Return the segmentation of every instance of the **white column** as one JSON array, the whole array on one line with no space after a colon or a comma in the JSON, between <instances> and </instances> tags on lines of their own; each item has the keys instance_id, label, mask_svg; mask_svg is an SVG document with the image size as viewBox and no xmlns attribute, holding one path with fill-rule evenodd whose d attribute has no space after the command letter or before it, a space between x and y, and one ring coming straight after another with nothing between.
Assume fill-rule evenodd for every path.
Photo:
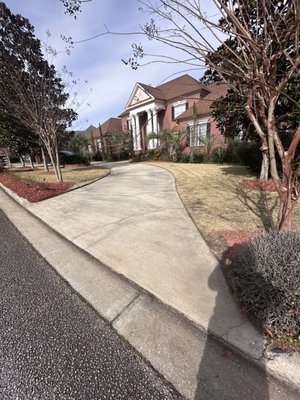
<instances>
[{"instance_id":1,"label":"white column","mask_svg":"<svg viewBox=\"0 0 300 400\"><path fill-rule=\"evenodd\" d=\"M158 120L157 112L158 112L156 108L155 107L152 111L153 119L153 132L155 133L159 133ZM157 148L159 144L159 140L158 139L154 139L153 142L153 148Z\"/></svg>"},{"instance_id":2,"label":"white column","mask_svg":"<svg viewBox=\"0 0 300 400\"><path fill-rule=\"evenodd\" d=\"M158 115L159 110L157 107L155 110L157 121L156 125L157 129L157 133L161 132L160 131L160 125Z\"/></svg>"},{"instance_id":3,"label":"white column","mask_svg":"<svg viewBox=\"0 0 300 400\"><path fill-rule=\"evenodd\" d=\"M148 110L147 111L147 136L151 133L153 133L153 129L152 127L153 123L152 116L152 110L150 109ZM150 139L152 140L148 141L148 149L150 150L155 148L154 145L154 139Z\"/></svg>"},{"instance_id":4,"label":"white column","mask_svg":"<svg viewBox=\"0 0 300 400\"><path fill-rule=\"evenodd\" d=\"M139 117L137 113L135 117L136 127L136 149L134 149L140 151L141 149L141 135L140 128Z\"/></svg>"},{"instance_id":5,"label":"white column","mask_svg":"<svg viewBox=\"0 0 300 400\"><path fill-rule=\"evenodd\" d=\"M135 115L132 115L131 118L132 128L133 144L133 149L136 150L137 148L137 142L136 125L136 119Z\"/></svg>"},{"instance_id":6,"label":"white column","mask_svg":"<svg viewBox=\"0 0 300 400\"><path fill-rule=\"evenodd\" d=\"M152 110L153 118L153 132L158 133L158 125L157 110L155 109Z\"/></svg>"}]
</instances>

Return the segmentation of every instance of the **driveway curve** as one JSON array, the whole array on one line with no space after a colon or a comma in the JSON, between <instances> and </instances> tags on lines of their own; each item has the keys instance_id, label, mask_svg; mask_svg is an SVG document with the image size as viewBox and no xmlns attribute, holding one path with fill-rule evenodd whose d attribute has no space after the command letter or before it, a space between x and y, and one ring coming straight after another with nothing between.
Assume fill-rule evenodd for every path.
<instances>
[{"instance_id":1,"label":"driveway curve","mask_svg":"<svg viewBox=\"0 0 300 400\"><path fill-rule=\"evenodd\" d=\"M28 205L28 209L65 237L115 271L131 280L163 302L183 314L196 323L236 345L240 340L249 342L248 353L253 355L254 342L258 337L254 329L239 312L230 294L216 260L186 211L177 193L173 176L169 172L158 167L137 163L122 163L109 164L112 173L103 179L88 186L42 202Z\"/></svg>"}]
</instances>

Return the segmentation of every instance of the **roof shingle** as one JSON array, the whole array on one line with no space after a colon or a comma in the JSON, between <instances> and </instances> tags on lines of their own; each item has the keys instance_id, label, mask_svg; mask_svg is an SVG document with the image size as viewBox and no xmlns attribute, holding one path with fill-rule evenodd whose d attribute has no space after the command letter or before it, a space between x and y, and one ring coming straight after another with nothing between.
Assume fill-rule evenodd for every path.
<instances>
[{"instance_id":1,"label":"roof shingle","mask_svg":"<svg viewBox=\"0 0 300 400\"><path fill-rule=\"evenodd\" d=\"M226 95L229 86L225 83L215 83L211 84L203 85L201 86L210 92L206 96L195 103L197 117L206 115L211 114L212 111L211 106L214 101L219 98ZM182 121L187 120L193 118L193 107L191 107L176 118L178 121Z\"/></svg>"},{"instance_id":2,"label":"roof shingle","mask_svg":"<svg viewBox=\"0 0 300 400\"><path fill-rule=\"evenodd\" d=\"M203 85L198 81L187 74L186 74L179 77L160 85L156 87L152 87L141 83L138 84L142 87L149 93L157 99L160 100L167 101L183 96L185 96L191 93L199 92Z\"/></svg>"},{"instance_id":3,"label":"roof shingle","mask_svg":"<svg viewBox=\"0 0 300 400\"><path fill-rule=\"evenodd\" d=\"M101 125L102 133L103 135L110 134L116 132L122 132L122 125L121 120L122 119L113 117L111 118L110 118L102 124ZM95 128L92 133L92 137L95 138L93 139L100 138L100 135L99 128Z\"/></svg>"}]
</instances>

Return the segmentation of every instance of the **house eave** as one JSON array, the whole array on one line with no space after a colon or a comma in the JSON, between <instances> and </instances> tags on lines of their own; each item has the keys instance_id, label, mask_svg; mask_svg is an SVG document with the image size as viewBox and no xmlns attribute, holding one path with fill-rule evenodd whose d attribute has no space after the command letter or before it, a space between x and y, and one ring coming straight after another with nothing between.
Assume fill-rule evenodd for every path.
<instances>
[{"instance_id":1,"label":"house eave","mask_svg":"<svg viewBox=\"0 0 300 400\"><path fill-rule=\"evenodd\" d=\"M181 118L180 119L180 115L176 120L176 123L178 120L178 123L183 122L190 121L195 119L199 119L209 117L213 114L209 113L205 113L203 114L197 114L196 117L190 116L185 117Z\"/></svg>"}]
</instances>

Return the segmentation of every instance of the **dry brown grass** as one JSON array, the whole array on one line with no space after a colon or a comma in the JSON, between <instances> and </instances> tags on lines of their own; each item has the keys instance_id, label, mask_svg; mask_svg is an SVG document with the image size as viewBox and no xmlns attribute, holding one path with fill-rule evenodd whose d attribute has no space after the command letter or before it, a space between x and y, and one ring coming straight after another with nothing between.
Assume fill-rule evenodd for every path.
<instances>
[{"instance_id":1,"label":"dry brown grass","mask_svg":"<svg viewBox=\"0 0 300 400\"><path fill-rule=\"evenodd\" d=\"M90 166L92 167L74 168L70 168L62 169L63 179L64 182L68 182L72 184L69 190L80 187L93 182L105 176L109 173L108 169L101 167ZM23 170L19 168L9 169L10 173L15 174L23 180L35 182L47 182L51 183L56 182L56 178L52 168L50 168L50 172L46 173L43 169L39 167L34 170L26 169L28 170Z\"/></svg>"},{"instance_id":2,"label":"dry brown grass","mask_svg":"<svg viewBox=\"0 0 300 400\"><path fill-rule=\"evenodd\" d=\"M276 193L266 192L257 190L247 189L242 186L242 181L245 179L254 178L245 166L233 165L199 164L185 164L162 162L156 162L152 164L168 170L174 175L176 182L178 192L187 210L198 228L207 239L217 232L242 232L255 231L271 227L272 221L276 216L278 202ZM293 226L295 229L299 227L300 217L300 206L298 204L294 211Z\"/></svg>"}]
</instances>

